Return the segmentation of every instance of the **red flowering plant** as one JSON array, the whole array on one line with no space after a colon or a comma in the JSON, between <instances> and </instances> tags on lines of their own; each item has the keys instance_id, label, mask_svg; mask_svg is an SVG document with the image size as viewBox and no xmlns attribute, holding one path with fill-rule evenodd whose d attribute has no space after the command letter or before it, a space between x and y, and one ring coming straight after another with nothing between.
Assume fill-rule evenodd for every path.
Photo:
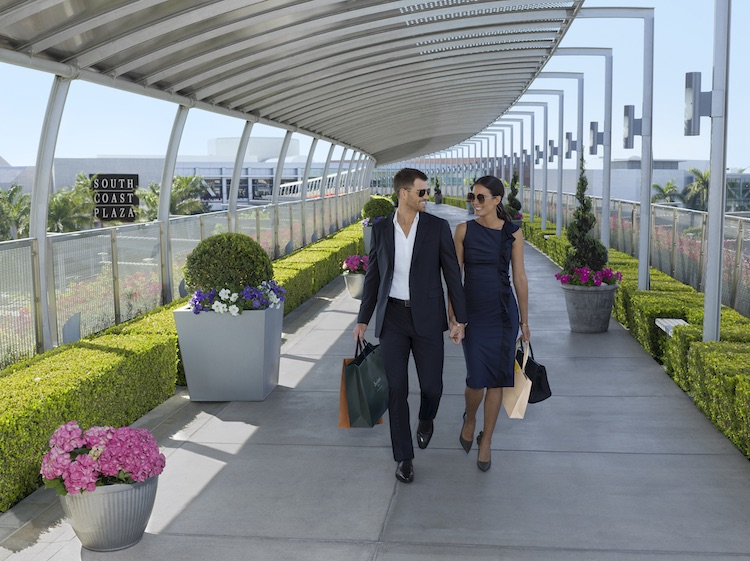
<instances>
[{"instance_id":1,"label":"red flowering plant","mask_svg":"<svg viewBox=\"0 0 750 561\"><path fill-rule=\"evenodd\" d=\"M577 187L576 198L579 204L574 212L574 219L567 229L566 234L571 246L563 264L563 270L554 276L563 284L586 286L599 286L603 284L616 284L622 280L622 274L606 267L608 256L607 248L595 237L590 232L596 221L596 217L592 210L592 203L591 198L585 195L588 183L585 173L583 157L581 158L579 179Z\"/></svg>"},{"instance_id":2,"label":"red flowering plant","mask_svg":"<svg viewBox=\"0 0 750 561\"><path fill-rule=\"evenodd\" d=\"M342 268L345 274L365 274L367 270L369 259L368 255L350 255L343 261Z\"/></svg>"},{"instance_id":3,"label":"red flowering plant","mask_svg":"<svg viewBox=\"0 0 750 561\"><path fill-rule=\"evenodd\" d=\"M129 427L115 428L108 426L95 426L83 431L75 420L59 426L53 434L49 441L50 450L44 455L41 466L41 474L46 487L55 488L59 495L78 494L84 491L92 492L99 486L141 482L162 472L165 465L165 457L160 451L157 443L150 431L146 429Z\"/></svg>"}]
</instances>

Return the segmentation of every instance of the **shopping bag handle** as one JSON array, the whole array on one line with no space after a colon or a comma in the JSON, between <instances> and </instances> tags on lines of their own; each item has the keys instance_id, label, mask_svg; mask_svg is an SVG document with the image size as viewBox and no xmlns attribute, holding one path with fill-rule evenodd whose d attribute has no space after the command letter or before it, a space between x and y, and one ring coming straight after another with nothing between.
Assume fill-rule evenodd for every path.
<instances>
[{"instance_id":1,"label":"shopping bag handle","mask_svg":"<svg viewBox=\"0 0 750 561\"><path fill-rule=\"evenodd\" d=\"M517 348L520 347L523 351L523 356L521 368L525 372L526 365L528 361L529 355L533 358L533 351L529 340L525 345L520 337L517 341Z\"/></svg>"},{"instance_id":2,"label":"shopping bag handle","mask_svg":"<svg viewBox=\"0 0 750 561\"><path fill-rule=\"evenodd\" d=\"M355 353L355 357L359 356L366 349L368 345L368 342L363 338L358 338L356 342Z\"/></svg>"}]
</instances>

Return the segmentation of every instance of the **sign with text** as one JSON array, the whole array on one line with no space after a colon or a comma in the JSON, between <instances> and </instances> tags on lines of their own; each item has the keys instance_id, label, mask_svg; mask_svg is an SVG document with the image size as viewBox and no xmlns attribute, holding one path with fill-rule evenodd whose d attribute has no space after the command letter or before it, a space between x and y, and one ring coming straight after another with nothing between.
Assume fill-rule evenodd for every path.
<instances>
[{"instance_id":1,"label":"sign with text","mask_svg":"<svg viewBox=\"0 0 750 561\"><path fill-rule=\"evenodd\" d=\"M138 186L139 176L135 174L89 174L95 206L94 213L94 219L104 221L116 221L135 222L136 210L139 204L139 200L135 193Z\"/></svg>"}]
</instances>

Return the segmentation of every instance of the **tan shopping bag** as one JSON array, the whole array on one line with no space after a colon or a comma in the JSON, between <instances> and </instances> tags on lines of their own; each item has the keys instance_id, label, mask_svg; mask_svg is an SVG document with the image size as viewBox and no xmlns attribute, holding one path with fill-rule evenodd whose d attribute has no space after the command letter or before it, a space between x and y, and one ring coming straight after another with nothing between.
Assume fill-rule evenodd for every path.
<instances>
[{"instance_id":1,"label":"tan shopping bag","mask_svg":"<svg viewBox=\"0 0 750 561\"><path fill-rule=\"evenodd\" d=\"M503 388L502 406L504 407L509 418L516 419L523 419L529 400L532 384L531 380L526 376L518 361L515 361L514 374L514 386Z\"/></svg>"}]
</instances>

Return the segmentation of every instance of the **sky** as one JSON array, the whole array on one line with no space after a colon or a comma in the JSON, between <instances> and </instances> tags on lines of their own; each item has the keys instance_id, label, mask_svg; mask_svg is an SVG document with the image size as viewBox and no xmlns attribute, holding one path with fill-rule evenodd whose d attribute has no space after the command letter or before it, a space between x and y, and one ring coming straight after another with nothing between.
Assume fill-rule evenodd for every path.
<instances>
[{"instance_id":1,"label":"sky","mask_svg":"<svg viewBox=\"0 0 750 561\"><path fill-rule=\"evenodd\" d=\"M712 82L714 0L586 0L584 7L654 7L655 15L653 130L653 154L656 159L709 160L711 122L708 117L701 118L701 136L687 137L683 134L685 72L702 72L702 90L710 91ZM77 80L72 83L66 104L55 156L85 158L110 155L162 156L166 148L176 110L174 104ZM559 47L604 47L613 49L613 86L612 155L615 160L641 156L640 138L636 137L634 149L626 150L622 147L623 105L635 105L635 117L640 118L643 93L643 22L638 19L578 19L572 23ZM0 62L0 156L12 165L34 165L41 127L52 81L50 74ZM750 155L745 138L750 126L750 105L746 101L750 80L746 56L750 51L750 38L746 24L750 19L750 0L734 0L730 44L726 163L729 169L750 168ZM543 72L584 72L584 145L588 144L589 121L598 121L600 131L603 125L604 62L602 57L574 56L552 56ZM194 109L189 114L179 153L181 157L207 155L210 138L240 137L244 124L240 120ZM530 86L534 89L561 89L565 91L565 130L576 133L577 81L540 78ZM550 134L557 134L556 97L525 96L524 101L549 101ZM256 124L252 136L284 136L284 130ZM597 156L586 155L587 167L601 167L601 147ZM310 137L295 132L303 154L308 152ZM541 145L542 121L540 112L535 124L536 143ZM319 141L316 159L325 159L329 145ZM565 167L575 167L575 160L569 160Z\"/></svg>"}]
</instances>

